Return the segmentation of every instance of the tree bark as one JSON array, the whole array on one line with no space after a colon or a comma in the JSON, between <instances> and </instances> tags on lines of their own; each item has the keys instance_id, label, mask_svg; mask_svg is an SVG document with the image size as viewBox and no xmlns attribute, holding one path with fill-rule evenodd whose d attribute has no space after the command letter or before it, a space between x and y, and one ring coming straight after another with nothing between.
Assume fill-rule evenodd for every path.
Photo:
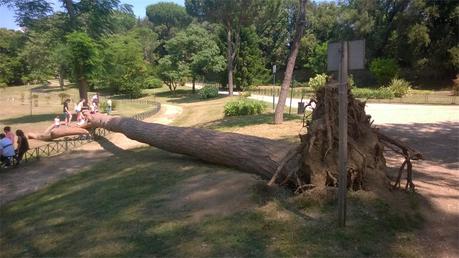
<instances>
[{"instance_id":1,"label":"tree bark","mask_svg":"<svg viewBox=\"0 0 459 258\"><path fill-rule=\"evenodd\" d=\"M35 139L43 141L51 141L51 140L67 136L80 135L88 135L89 131L84 128L80 127L71 127L61 126L58 128L52 129L48 131L48 130L43 133L28 133L28 135L27 135L29 139Z\"/></svg>"},{"instance_id":2,"label":"tree bark","mask_svg":"<svg viewBox=\"0 0 459 258\"><path fill-rule=\"evenodd\" d=\"M195 91L195 79L193 76L192 81L192 92L194 95Z\"/></svg>"},{"instance_id":3,"label":"tree bark","mask_svg":"<svg viewBox=\"0 0 459 258\"><path fill-rule=\"evenodd\" d=\"M64 91L64 78L62 74L61 70L59 70L59 75L58 73L59 79L59 85L62 91L63 89Z\"/></svg>"},{"instance_id":4,"label":"tree bark","mask_svg":"<svg viewBox=\"0 0 459 258\"><path fill-rule=\"evenodd\" d=\"M232 45L232 28L230 23L228 21L227 26L227 68L228 86L229 96L233 96L233 50L234 52Z\"/></svg>"},{"instance_id":5,"label":"tree bark","mask_svg":"<svg viewBox=\"0 0 459 258\"><path fill-rule=\"evenodd\" d=\"M78 82L79 93L80 99L84 99L88 100L88 82L85 76L81 76L78 81Z\"/></svg>"},{"instance_id":6,"label":"tree bark","mask_svg":"<svg viewBox=\"0 0 459 258\"><path fill-rule=\"evenodd\" d=\"M287 66L285 71L280 93L275 111L274 120L274 124L279 124L283 122L283 113L286 100L288 93L289 87L291 83L293 71L295 66L296 59L299 50L301 38L304 32L305 22L306 6L307 0L300 0L300 7L299 16L296 22L295 27L295 36L291 47L291 51L288 59Z\"/></svg>"},{"instance_id":7,"label":"tree bark","mask_svg":"<svg viewBox=\"0 0 459 258\"><path fill-rule=\"evenodd\" d=\"M201 128L190 128L148 123L129 118L110 116L98 113L99 114L86 114L91 126L94 127L101 127L116 132L122 133L131 139L142 142L166 151L188 155L211 163L234 167L246 172L258 174L265 178L271 178L278 167L281 161L291 146L290 144L269 139L232 133L222 132Z\"/></svg>"},{"instance_id":8,"label":"tree bark","mask_svg":"<svg viewBox=\"0 0 459 258\"><path fill-rule=\"evenodd\" d=\"M70 23L73 31L74 28L75 30L76 24L76 19L74 10L73 1L71 0L63 0L65 8L67 9L67 12L70 18Z\"/></svg>"}]
</instances>

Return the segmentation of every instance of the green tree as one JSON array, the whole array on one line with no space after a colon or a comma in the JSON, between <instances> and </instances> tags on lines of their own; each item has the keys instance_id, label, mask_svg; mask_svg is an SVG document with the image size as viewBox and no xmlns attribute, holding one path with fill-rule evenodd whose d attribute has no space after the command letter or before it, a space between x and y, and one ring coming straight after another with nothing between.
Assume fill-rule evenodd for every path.
<instances>
[{"instance_id":1,"label":"green tree","mask_svg":"<svg viewBox=\"0 0 459 258\"><path fill-rule=\"evenodd\" d=\"M158 75L161 80L167 85L171 92L175 93L176 89L179 85L184 85L187 79L190 75L190 69L189 65L175 56L171 55L167 55L159 60L158 65Z\"/></svg>"},{"instance_id":2,"label":"green tree","mask_svg":"<svg viewBox=\"0 0 459 258\"><path fill-rule=\"evenodd\" d=\"M176 31L174 30L183 28L189 25L191 21L191 17L187 13L185 8L177 4L170 2L162 2L147 6L146 10L146 14L150 22L154 25L162 40L167 40L173 37Z\"/></svg>"},{"instance_id":3,"label":"green tree","mask_svg":"<svg viewBox=\"0 0 459 258\"><path fill-rule=\"evenodd\" d=\"M24 45L26 39L26 35L22 32L4 29L0 27L0 83L4 83L8 85L17 85L22 83L22 79L26 73L26 66L23 61L20 57L20 53Z\"/></svg>"},{"instance_id":4,"label":"green tree","mask_svg":"<svg viewBox=\"0 0 459 258\"><path fill-rule=\"evenodd\" d=\"M27 67L28 74L24 76L24 81L41 82L45 81L54 74L54 69L52 57L52 48L48 47L53 44L47 34L39 34L32 32L29 33L27 42L22 50L20 55Z\"/></svg>"},{"instance_id":5,"label":"green tree","mask_svg":"<svg viewBox=\"0 0 459 258\"><path fill-rule=\"evenodd\" d=\"M160 45L160 40L159 42L158 36L151 28L144 26L139 26L128 32L130 36L137 40L141 45L142 49L143 57L149 64L153 65L159 58L155 51Z\"/></svg>"},{"instance_id":6,"label":"green tree","mask_svg":"<svg viewBox=\"0 0 459 258\"><path fill-rule=\"evenodd\" d=\"M186 30L179 33L173 38L171 40L167 41L165 46L168 54L174 57L174 59L181 61L189 67L192 82L193 94L195 91L195 83L196 79L204 77L208 72L219 72L224 70L225 66L225 58L220 54L220 50L217 44L208 31L197 25L191 25Z\"/></svg>"},{"instance_id":7,"label":"green tree","mask_svg":"<svg viewBox=\"0 0 459 258\"><path fill-rule=\"evenodd\" d=\"M99 56L98 49L96 44L89 36L89 35L83 32L74 32L66 36L67 43L67 47L70 55L69 63L71 64L72 70L72 74L74 78L78 85L80 98L87 99L87 94L89 85L89 81L95 73L99 60Z\"/></svg>"},{"instance_id":8,"label":"green tree","mask_svg":"<svg viewBox=\"0 0 459 258\"><path fill-rule=\"evenodd\" d=\"M147 65L143 58L142 44L130 34L126 34L122 35L113 35L106 38L103 41L104 48L101 52L102 60L102 69L99 69L97 78L101 85L106 86L112 91L122 93L128 94L133 97L139 97L144 86L144 81L147 76Z\"/></svg>"},{"instance_id":9,"label":"green tree","mask_svg":"<svg viewBox=\"0 0 459 258\"><path fill-rule=\"evenodd\" d=\"M268 79L269 79L269 70L265 68L264 60L262 54L262 52L259 47L260 39L256 33L255 29L252 27L246 27L241 29L241 42L240 49L236 58L235 67L235 81L237 86L241 89L246 89L256 84L260 84Z\"/></svg>"},{"instance_id":10,"label":"green tree","mask_svg":"<svg viewBox=\"0 0 459 258\"><path fill-rule=\"evenodd\" d=\"M201 20L204 20L220 24L225 28L226 36L226 45L227 51L226 55L227 61L227 72L229 95L233 96L233 82L234 64L236 56L240 46L240 32L243 27L252 24L259 11L262 1L256 0L186 0L185 5L188 13L193 16L197 17Z\"/></svg>"}]
</instances>

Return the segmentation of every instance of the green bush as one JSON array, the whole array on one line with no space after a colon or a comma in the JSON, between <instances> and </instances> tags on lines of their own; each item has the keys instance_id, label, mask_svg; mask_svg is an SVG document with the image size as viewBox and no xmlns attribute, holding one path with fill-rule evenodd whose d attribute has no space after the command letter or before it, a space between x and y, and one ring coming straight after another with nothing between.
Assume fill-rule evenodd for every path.
<instances>
[{"instance_id":1,"label":"green bush","mask_svg":"<svg viewBox=\"0 0 459 258\"><path fill-rule=\"evenodd\" d=\"M232 101L225 104L224 109L225 116L235 116L248 115L261 114L264 110L266 108L266 104L264 102L260 101L243 98L240 99L235 101Z\"/></svg>"},{"instance_id":2,"label":"green bush","mask_svg":"<svg viewBox=\"0 0 459 258\"><path fill-rule=\"evenodd\" d=\"M348 89L352 89L356 86L354 78L352 74L351 73L348 77Z\"/></svg>"},{"instance_id":3,"label":"green bush","mask_svg":"<svg viewBox=\"0 0 459 258\"><path fill-rule=\"evenodd\" d=\"M399 69L397 62L393 59L389 58L377 58L372 60L370 64L370 71L375 78L376 78L379 84L382 85L386 84L392 79L396 77Z\"/></svg>"},{"instance_id":4,"label":"green bush","mask_svg":"<svg viewBox=\"0 0 459 258\"><path fill-rule=\"evenodd\" d=\"M198 91L198 95L203 99L214 98L218 96L218 88L215 86L210 85L206 85Z\"/></svg>"},{"instance_id":5,"label":"green bush","mask_svg":"<svg viewBox=\"0 0 459 258\"><path fill-rule=\"evenodd\" d=\"M411 89L411 84L407 81L403 79L397 79L393 78L388 87L393 93L395 97L402 97L408 93Z\"/></svg>"},{"instance_id":6,"label":"green bush","mask_svg":"<svg viewBox=\"0 0 459 258\"><path fill-rule=\"evenodd\" d=\"M327 75L325 74L317 74L316 76L309 79L308 86L312 88L315 92L316 91L320 88L324 86L326 86L325 85L327 81Z\"/></svg>"},{"instance_id":7,"label":"green bush","mask_svg":"<svg viewBox=\"0 0 459 258\"><path fill-rule=\"evenodd\" d=\"M145 86L145 88L152 89L157 88L161 88L163 84L161 80L155 77L151 76L149 77L147 77L144 82Z\"/></svg>"},{"instance_id":8,"label":"green bush","mask_svg":"<svg viewBox=\"0 0 459 258\"><path fill-rule=\"evenodd\" d=\"M394 93L387 87L381 87L377 89L361 88L353 88L352 90L353 96L357 98L376 99L390 99L394 97Z\"/></svg>"}]
</instances>

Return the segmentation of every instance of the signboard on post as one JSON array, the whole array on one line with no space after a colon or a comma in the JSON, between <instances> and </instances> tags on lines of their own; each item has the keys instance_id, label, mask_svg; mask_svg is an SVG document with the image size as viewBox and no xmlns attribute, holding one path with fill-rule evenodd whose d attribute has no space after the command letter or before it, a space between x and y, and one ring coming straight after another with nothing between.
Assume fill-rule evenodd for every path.
<instances>
[{"instance_id":1,"label":"signboard on post","mask_svg":"<svg viewBox=\"0 0 459 258\"><path fill-rule=\"evenodd\" d=\"M347 41L336 43L329 43L328 47L327 66L327 71L339 71L339 156L339 160L338 199L338 223L341 227L345 226L346 218L346 205L347 183L347 164L348 154L347 147L348 143L347 138L347 133L348 123L347 119L348 93L347 80L348 82L348 70L364 69L365 44L365 40L358 40L354 41Z\"/></svg>"},{"instance_id":2,"label":"signboard on post","mask_svg":"<svg viewBox=\"0 0 459 258\"><path fill-rule=\"evenodd\" d=\"M365 65L365 40L357 40L353 41L348 41L348 70L357 70L364 69ZM342 42L335 43L329 43L327 53L327 71L339 71L340 66Z\"/></svg>"}]
</instances>

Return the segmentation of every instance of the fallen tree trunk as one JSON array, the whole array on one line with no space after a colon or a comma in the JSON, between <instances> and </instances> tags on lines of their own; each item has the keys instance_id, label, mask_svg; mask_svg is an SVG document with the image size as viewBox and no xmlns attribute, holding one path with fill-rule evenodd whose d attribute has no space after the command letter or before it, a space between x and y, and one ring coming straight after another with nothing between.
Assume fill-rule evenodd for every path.
<instances>
[{"instance_id":1,"label":"fallen tree trunk","mask_svg":"<svg viewBox=\"0 0 459 258\"><path fill-rule=\"evenodd\" d=\"M69 127L60 125L62 126L55 128L48 128L45 132L41 133L28 133L27 135L29 139L35 139L45 141L51 141L51 140L63 137L77 135L89 135L89 131L85 128L89 128L89 126L82 127L70 126Z\"/></svg>"},{"instance_id":2,"label":"fallen tree trunk","mask_svg":"<svg viewBox=\"0 0 459 258\"><path fill-rule=\"evenodd\" d=\"M282 159L286 154L291 146L283 142L252 136L217 131L201 128L178 127L153 123L147 123L130 118L109 116L102 114L86 114L91 126L96 127L101 127L116 132L122 133L131 139L148 144L167 151L192 156L211 163L219 164L234 167L247 172L259 174L265 178L270 178L278 167Z\"/></svg>"},{"instance_id":3,"label":"fallen tree trunk","mask_svg":"<svg viewBox=\"0 0 459 258\"><path fill-rule=\"evenodd\" d=\"M170 126L152 123L147 123L128 118L107 116L102 114L85 114L92 127L100 127L125 134L129 138L172 152L192 156L208 162L234 167L247 172L257 174L270 180L268 184L285 185L297 192L316 187L338 187L338 91L336 86L329 85L320 89L316 93L316 98L312 100L316 103L311 119L307 125L307 134L300 135L301 143L297 144L286 143L258 137L216 131L200 128L190 128ZM355 190L366 189L388 185L389 181L386 175L386 165L384 155L384 147L389 138L381 140L376 130L372 126L371 117L365 114L365 103L355 99L349 91L348 123L348 188ZM400 144L398 148L405 148Z\"/></svg>"}]
</instances>

